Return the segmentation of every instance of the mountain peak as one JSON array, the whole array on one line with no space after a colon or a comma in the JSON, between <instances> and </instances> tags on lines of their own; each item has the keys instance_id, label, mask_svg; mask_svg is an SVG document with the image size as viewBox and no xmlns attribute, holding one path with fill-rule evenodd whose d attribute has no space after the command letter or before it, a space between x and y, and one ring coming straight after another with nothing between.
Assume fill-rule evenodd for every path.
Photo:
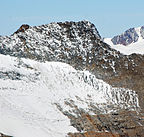
<instances>
[{"instance_id":1,"label":"mountain peak","mask_svg":"<svg viewBox=\"0 0 144 137\"><path fill-rule=\"evenodd\" d=\"M111 48L115 49L121 53L126 55L135 54L133 53L138 54L142 54L143 56L144 52L144 45L143 47L144 39L144 26L140 27L134 28L131 28L127 30L123 33L119 35L115 36L112 38L104 38L104 40L102 40L111 46Z\"/></svg>"},{"instance_id":2,"label":"mountain peak","mask_svg":"<svg viewBox=\"0 0 144 137\"><path fill-rule=\"evenodd\" d=\"M119 45L117 44L125 45L126 46L139 41L139 40L144 39L144 26L136 28L131 28L127 30L123 33L119 35L113 37L111 40L114 45Z\"/></svg>"},{"instance_id":3,"label":"mountain peak","mask_svg":"<svg viewBox=\"0 0 144 137\"><path fill-rule=\"evenodd\" d=\"M62 28L71 29L77 29L81 30L82 33L90 32L94 34L98 39L101 39L101 37L99 33L94 24L89 21L83 20L81 21L76 22L72 21L58 22L52 22L52 23L39 26L35 26L30 28L34 29L37 28L41 28L45 27L44 28L52 26L55 27L53 26L61 27L62 30ZM29 30L30 26L28 24L24 24L13 34L17 33L16 34L20 32L25 32L28 28Z\"/></svg>"},{"instance_id":4,"label":"mountain peak","mask_svg":"<svg viewBox=\"0 0 144 137\"><path fill-rule=\"evenodd\" d=\"M91 50L96 48L100 42L101 40L101 36L100 36L98 31L94 25L88 21L81 21L77 22L69 21L71 22L65 21L67 22L54 22L49 24L38 26L30 27L29 25L25 24L20 27L12 36L6 37L1 37L0 40L0 53L5 54L9 54L15 56L29 58L39 60L46 60L50 61L54 59L58 61L63 61L67 58L68 59L76 57L78 57L84 61L85 63L87 59L88 62L88 58L91 58Z\"/></svg>"},{"instance_id":5,"label":"mountain peak","mask_svg":"<svg viewBox=\"0 0 144 137\"><path fill-rule=\"evenodd\" d=\"M83 31L84 31L84 33L88 32L89 31L93 32L97 37L97 38L101 39L101 37L99 33L94 24L89 21L83 20L84 21L75 22L71 21L69 22L67 21L63 23L61 22L56 23L60 25L60 26L67 27L72 27L80 29Z\"/></svg>"}]
</instances>

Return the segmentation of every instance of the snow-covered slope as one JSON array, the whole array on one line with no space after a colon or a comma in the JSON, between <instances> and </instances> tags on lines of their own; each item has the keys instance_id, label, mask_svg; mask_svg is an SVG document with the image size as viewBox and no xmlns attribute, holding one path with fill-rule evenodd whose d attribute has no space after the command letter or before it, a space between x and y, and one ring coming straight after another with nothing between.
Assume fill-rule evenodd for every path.
<instances>
[{"instance_id":1,"label":"snow-covered slope","mask_svg":"<svg viewBox=\"0 0 144 137\"><path fill-rule=\"evenodd\" d=\"M139 41L126 46L121 44L115 45L112 43L111 38L106 38L105 37L104 42L110 45L111 47L112 48L118 51L120 51L120 53L122 53L126 55L129 55L134 53L138 54L142 54L143 56L144 52L144 40L139 40Z\"/></svg>"},{"instance_id":2,"label":"snow-covered slope","mask_svg":"<svg viewBox=\"0 0 144 137\"><path fill-rule=\"evenodd\" d=\"M104 42L110 45L113 49L117 50L126 55L129 55L135 53L140 54L144 54L144 26L136 28L132 28L124 32L123 34L115 36L116 37L110 38L106 38L105 37Z\"/></svg>"},{"instance_id":3,"label":"snow-covered slope","mask_svg":"<svg viewBox=\"0 0 144 137\"><path fill-rule=\"evenodd\" d=\"M0 55L0 121L0 132L11 135L15 137L62 137L66 136L68 132L74 132L77 130L71 126L70 119L71 115L72 116L78 117L80 111L84 111L89 114L101 114L113 112L117 111L118 109L127 108L130 110L138 110L139 106L137 94L133 91L120 88L113 88L101 80L95 78L95 76L91 74L87 71L78 71L69 65L64 63L56 62L50 62L42 63L26 59L21 59L4 55Z\"/></svg>"}]
</instances>

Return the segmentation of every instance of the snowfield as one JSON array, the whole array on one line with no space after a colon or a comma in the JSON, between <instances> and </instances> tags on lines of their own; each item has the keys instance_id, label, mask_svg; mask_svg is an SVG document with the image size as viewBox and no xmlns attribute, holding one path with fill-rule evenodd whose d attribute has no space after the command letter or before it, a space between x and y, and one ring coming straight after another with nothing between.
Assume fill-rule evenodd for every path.
<instances>
[{"instance_id":1,"label":"snowfield","mask_svg":"<svg viewBox=\"0 0 144 137\"><path fill-rule=\"evenodd\" d=\"M114 45L111 40L111 38L106 38L105 37L104 42L111 46L111 48L116 49L114 50L121 51L119 52L125 55L129 55L134 53L138 54L142 54L143 56L144 52L144 38L143 40L139 40L139 41L126 46L122 45L123 44Z\"/></svg>"},{"instance_id":2,"label":"snowfield","mask_svg":"<svg viewBox=\"0 0 144 137\"><path fill-rule=\"evenodd\" d=\"M71 66L67 64L58 62L48 62L42 63L35 61L2 55L0 55L0 132L9 135L16 137L62 137L66 136L70 132L76 132L77 130L71 126L70 120L65 113L70 114L76 117L78 115L75 110L75 105L78 109L82 109L86 112L90 114L94 114L91 104L93 104L99 113L109 113L115 111L120 108L127 108L133 110L137 110L139 106L137 94L133 91L127 89L119 88L113 88L109 85L101 80L94 78L96 77L87 71L77 71Z\"/></svg>"}]
</instances>

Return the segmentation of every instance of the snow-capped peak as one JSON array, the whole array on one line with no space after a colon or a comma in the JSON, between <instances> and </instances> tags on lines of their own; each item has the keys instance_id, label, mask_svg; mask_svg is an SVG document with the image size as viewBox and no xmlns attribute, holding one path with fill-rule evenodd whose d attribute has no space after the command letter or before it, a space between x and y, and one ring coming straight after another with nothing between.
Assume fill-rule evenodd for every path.
<instances>
[{"instance_id":1,"label":"snow-capped peak","mask_svg":"<svg viewBox=\"0 0 144 137\"><path fill-rule=\"evenodd\" d=\"M127 29L125 32L120 35L115 36L112 38L106 38L105 37L104 42L108 44L113 48L119 51L124 54L129 55L134 53L139 54L144 54L144 26L140 27Z\"/></svg>"}]
</instances>

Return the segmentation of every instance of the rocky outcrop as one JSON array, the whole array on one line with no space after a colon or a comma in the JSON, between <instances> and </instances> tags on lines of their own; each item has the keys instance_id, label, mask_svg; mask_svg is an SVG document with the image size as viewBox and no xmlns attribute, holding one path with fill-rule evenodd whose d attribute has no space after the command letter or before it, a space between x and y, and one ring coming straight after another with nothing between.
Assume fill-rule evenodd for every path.
<instances>
[{"instance_id":1,"label":"rocky outcrop","mask_svg":"<svg viewBox=\"0 0 144 137\"><path fill-rule=\"evenodd\" d=\"M143 115L137 113L132 111L133 112L126 110L121 110L120 112L108 114L102 115L90 115L82 114L81 119L77 118L76 121L77 123L74 124L79 125L79 127L83 127L84 128L84 132L82 133L69 133L69 136L72 137L84 137L82 136L89 137L143 137L144 123Z\"/></svg>"},{"instance_id":2,"label":"rocky outcrop","mask_svg":"<svg viewBox=\"0 0 144 137\"><path fill-rule=\"evenodd\" d=\"M30 26L26 24L25 24L24 24L15 32L16 34L20 32L26 32L24 31L30 28Z\"/></svg>"}]
</instances>

